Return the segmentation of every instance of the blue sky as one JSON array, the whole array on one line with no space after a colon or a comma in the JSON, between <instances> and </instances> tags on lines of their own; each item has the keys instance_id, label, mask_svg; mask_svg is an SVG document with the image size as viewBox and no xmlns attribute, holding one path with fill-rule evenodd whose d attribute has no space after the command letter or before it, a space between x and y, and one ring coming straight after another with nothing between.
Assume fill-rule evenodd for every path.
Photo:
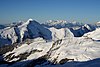
<instances>
[{"instance_id":1,"label":"blue sky","mask_svg":"<svg viewBox=\"0 0 100 67\"><path fill-rule=\"evenodd\" d=\"M27 20L30 18L34 19L40 22L45 22L47 20L64 20L73 21L75 20L81 22L87 23L91 23L95 22L100 21L100 0L0 0L0 24L15 22L19 21L20 20L26 21Z\"/></svg>"}]
</instances>

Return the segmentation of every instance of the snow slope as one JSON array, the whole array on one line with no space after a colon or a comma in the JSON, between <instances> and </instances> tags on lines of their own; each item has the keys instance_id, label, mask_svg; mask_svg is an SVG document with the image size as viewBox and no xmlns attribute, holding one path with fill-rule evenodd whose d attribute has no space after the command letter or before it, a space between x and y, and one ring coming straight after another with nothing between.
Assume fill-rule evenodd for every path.
<instances>
[{"instance_id":1,"label":"snow slope","mask_svg":"<svg viewBox=\"0 0 100 67\"><path fill-rule=\"evenodd\" d=\"M91 60L97 58L99 58L100 56L100 54L97 54L100 52L99 48L100 50L100 42L96 42L91 39L90 39L83 37L79 38L75 38L71 37L73 38L68 39L70 38L63 39L65 40L59 40L45 43L47 42L43 41L37 41L32 43L28 45L29 44L23 44L23 45L19 47L14 49L13 51L9 52L6 54L5 53L5 57L10 54L12 53L12 56L10 57L21 55L19 54L27 53L25 52L29 53L33 50L42 50L39 52L37 51L32 54L29 55L26 60L36 59L37 58L44 55L49 51L50 53L50 57L52 57L47 60L53 61L56 57L57 59L55 60L59 63L60 60L66 58L70 59L74 59L74 61L84 61ZM10 60L9 58L9 61L16 61L13 59L16 59L16 57ZM18 60L18 57L17 58Z\"/></svg>"}]
</instances>

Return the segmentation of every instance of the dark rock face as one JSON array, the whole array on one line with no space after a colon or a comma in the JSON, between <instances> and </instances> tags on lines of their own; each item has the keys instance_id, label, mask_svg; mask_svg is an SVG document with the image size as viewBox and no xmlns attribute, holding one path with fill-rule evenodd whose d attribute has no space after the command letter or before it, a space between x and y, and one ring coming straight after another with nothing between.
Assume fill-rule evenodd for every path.
<instances>
[{"instance_id":1,"label":"dark rock face","mask_svg":"<svg viewBox=\"0 0 100 67\"><path fill-rule=\"evenodd\" d=\"M4 54L10 51L12 51L16 46L17 48L17 44L12 44L14 45L8 45L1 47L0 48L0 54Z\"/></svg>"},{"instance_id":2,"label":"dark rock face","mask_svg":"<svg viewBox=\"0 0 100 67\"><path fill-rule=\"evenodd\" d=\"M59 60L59 64L63 64L71 60L72 61L74 61L74 59L70 59L66 58L64 60L63 58L60 62Z\"/></svg>"},{"instance_id":3,"label":"dark rock face","mask_svg":"<svg viewBox=\"0 0 100 67\"><path fill-rule=\"evenodd\" d=\"M30 36L30 38L42 37L43 38L47 40L53 39L52 38L51 33L52 35L51 31L44 27L42 25L35 21L29 21L29 24L27 26L28 32Z\"/></svg>"}]
</instances>

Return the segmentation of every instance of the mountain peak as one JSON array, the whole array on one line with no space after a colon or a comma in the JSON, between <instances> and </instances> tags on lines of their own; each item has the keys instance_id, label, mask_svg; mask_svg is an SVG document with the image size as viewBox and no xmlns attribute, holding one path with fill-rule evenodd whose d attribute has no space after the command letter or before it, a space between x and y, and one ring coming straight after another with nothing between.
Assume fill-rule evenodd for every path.
<instances>
[{"instance_id":1,"label":"mountain peak","mask_svg":"<svg viewBox=\"0 0 100 67\"><path fill-rule=\"evenodd\" d=\"M27 22L33 21L34 20L30 18L30 20L29 18Z\"/></svg>"},{"instance_id":2,"label":"mountain peak","mask_svg":"<svg viewBox=\"0 0 100 67\"><path fill-rule=\"evenodd\" d=\"M29 23L34 21L34 20L30 18L31 19L26 20L28 21L24 23L28 24L29 24Z\"/></svg>"}]
</instances>

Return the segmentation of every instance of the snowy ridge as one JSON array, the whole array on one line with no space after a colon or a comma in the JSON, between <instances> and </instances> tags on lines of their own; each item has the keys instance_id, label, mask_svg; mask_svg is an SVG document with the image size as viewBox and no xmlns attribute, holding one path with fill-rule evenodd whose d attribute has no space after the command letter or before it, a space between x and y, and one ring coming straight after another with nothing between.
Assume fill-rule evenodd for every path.
<instances>
[{"instance_id":1,"label":"snowy ridge","mask_svg":"<svg viewBox=\"0 0 100 67\"><path fill-rule=\"evenodd\" d=\"M91 38L95 40L100 40L100 28L97 28L95 31L84 34L85 37L87 37Z\"/></svg>"}]
</instances>

